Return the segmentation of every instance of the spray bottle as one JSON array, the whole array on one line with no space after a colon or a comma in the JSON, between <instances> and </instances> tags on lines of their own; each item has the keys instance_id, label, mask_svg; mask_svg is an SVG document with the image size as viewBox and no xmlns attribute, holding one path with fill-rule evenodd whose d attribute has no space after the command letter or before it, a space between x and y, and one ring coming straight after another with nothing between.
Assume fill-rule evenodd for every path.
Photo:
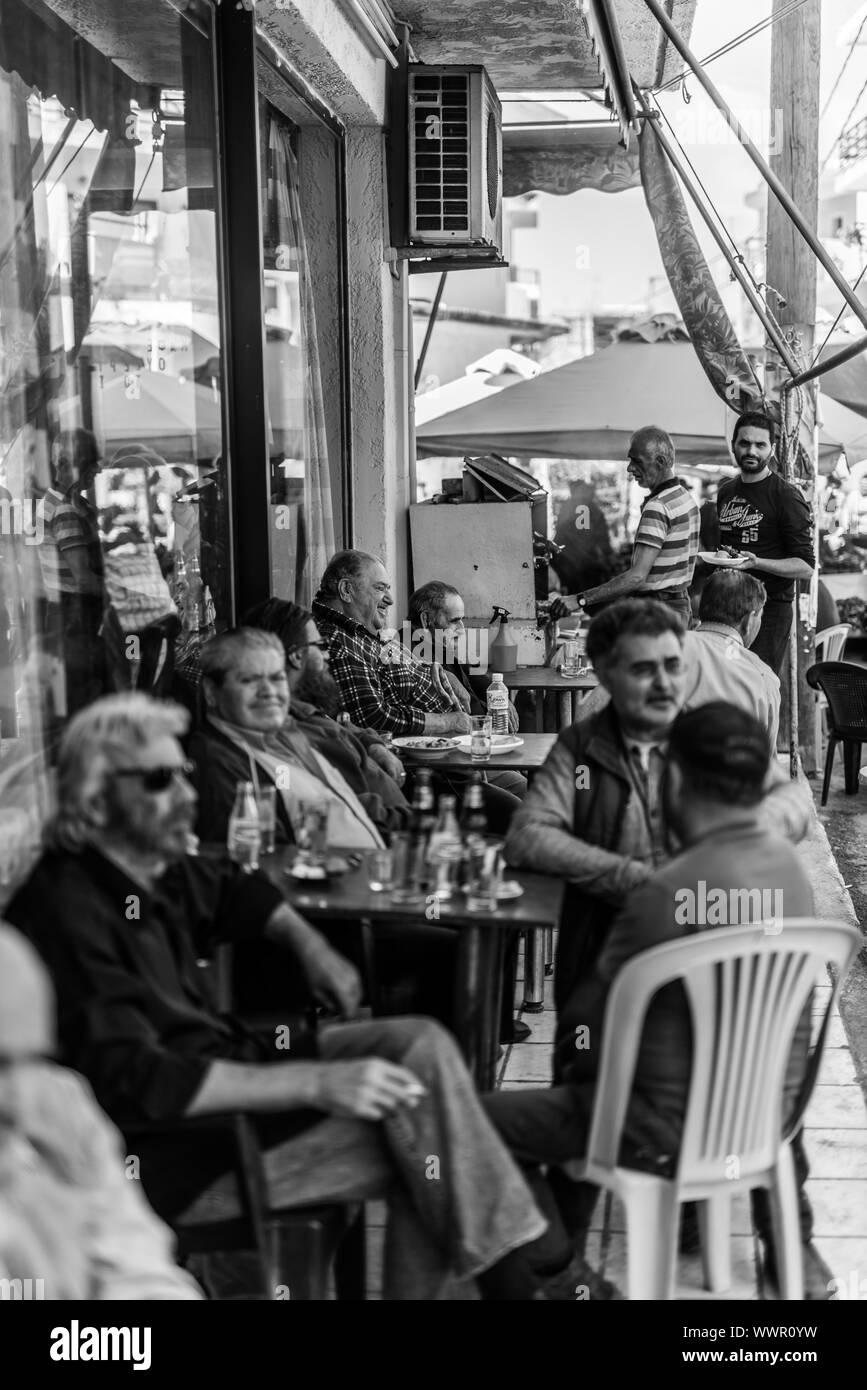
<instances>
[{"instance_id":1,"label":"spray bottle","mask_svg":"<svg viewBox=\"0 0 867 1390\"><path fill-rule=\"evenodd\" d=\"M489 666L500 673L516 671L517 667L517 640L508 624L509 612L502 607L494 606L493 613L494 621L499 620L500 626L491 644L489 652Z\"/></svg>"}]
</instances>

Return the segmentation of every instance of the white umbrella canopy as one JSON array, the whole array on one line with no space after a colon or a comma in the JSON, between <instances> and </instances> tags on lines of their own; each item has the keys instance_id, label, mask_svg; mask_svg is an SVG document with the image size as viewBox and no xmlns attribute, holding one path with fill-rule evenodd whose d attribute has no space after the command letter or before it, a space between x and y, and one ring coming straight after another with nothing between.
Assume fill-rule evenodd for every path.
<instances>
[{"instance_id":1,"label":"white umbrella canopy","mask_svg":"<svg viewBox=\"0 0 867 1390\"><path fill-rule=\"evenodd\" d=\"M631 435L643 425L655 424L667 430L675 444L679 464L733 466L729 443L737 415L719 398L707 378L689 341L623 341L553 369L420 423L417 416L416 438L419 452L436 454L497 453L514 456L625 460ZM849 440L856 452L863 448L863 419L826 397L826 425L820 440L820 471L830 473Z\"/></svg>"},{"instance_id":2,"label":"white umbrella canopy","mask_svg":"<svg viewBox=\"0 0 867 1390\"><path fill-rule=\"evenodd\" d=\"M415 414L416 430L443 415L449 414L467 405L496 394L502 390L539 374L539 364L509 349L497 349L466 367L464 376L415 397Z\"/></svg>"}]
</instances>

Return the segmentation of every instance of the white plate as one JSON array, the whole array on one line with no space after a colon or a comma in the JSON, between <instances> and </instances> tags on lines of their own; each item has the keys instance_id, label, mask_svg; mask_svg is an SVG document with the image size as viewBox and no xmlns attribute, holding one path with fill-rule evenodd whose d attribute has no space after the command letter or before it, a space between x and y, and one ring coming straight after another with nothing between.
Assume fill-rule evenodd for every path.
<instances>
[{"instance_id":1,"label":"white plate","mask_svg":"<svg viewBox=\"0 0 867 1390\"><path fill-rule=\"evenodd\" d=\"M753 558L752 554L736 558L725 553L711 552L699 552L699 558L709 565L721 567L739 568Z\"/></svg>"},{"instance_id":2,"label":"white plate","mask_svg":"<svg viewBox=\"0 0 867 1390\"><path fill-rule=\"evenodd\" d=\"M524 740L516 735L492 735L492 756L513 750L523 745ZM455 745L463 751L471 751L471 735L463 735L455 740Z\"/></svg>"},{"instance_id":3,"label":"white plate","mask_svg":"<svg viewBox=\"0 0 867 1390\"><path fill-rule=\"evenodd\" d=\"M413 757L421 759L436 759L444 756L458 746L459 740L455 738L442 738L445 746L436 748L421 747L413 746L418 742L426 737L433 738L437 736L418 736L406 736L393 738L392 743L393 748L407 752Z\"/></svg>"}]
</instances>

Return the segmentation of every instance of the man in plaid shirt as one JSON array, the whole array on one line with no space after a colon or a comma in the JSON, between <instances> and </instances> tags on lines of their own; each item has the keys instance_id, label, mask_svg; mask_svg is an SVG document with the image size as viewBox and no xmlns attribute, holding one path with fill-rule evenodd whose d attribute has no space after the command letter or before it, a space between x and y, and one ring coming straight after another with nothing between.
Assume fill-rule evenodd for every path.
<instances>
[{"instance_id":1,"label":"man in plaid shirt","mask_svg":"<svg viewBox=\"0 0 867 1390\"><path fill-rule=\"evenodd\" d=\"M365 552L350 550L338 552L326 567L313 608L314 619L329 648L330 671L341 691L346 709L355 724L400 736L462 734L470 731L470 719L459 704L438 664L429 665L419 661L397 642L383 643L379 635L387 625L389 609L393 604L388 575L380 561Z\"/></svg>"}]
</instances>

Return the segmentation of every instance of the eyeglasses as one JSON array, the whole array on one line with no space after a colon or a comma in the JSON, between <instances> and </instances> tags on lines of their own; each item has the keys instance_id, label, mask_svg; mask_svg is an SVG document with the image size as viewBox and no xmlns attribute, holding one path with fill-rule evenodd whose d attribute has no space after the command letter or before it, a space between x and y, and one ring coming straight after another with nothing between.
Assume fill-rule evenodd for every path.
<instances>
[{"instance_id":1,"label":"eyeglasses","mask_svg":"<svg viewBox=\"0 0 867 1390\"><path fill-rule=\"evenodd\" d=\"M327 641L321 639L317 640L292 644L287 650L294 651L304 648L313 647L319 648L322 652L327 652L329 645Z\"/></svg>"},{"instance_id":2,"label":"eyeglasses","mask_svg":"<svg viewBox=\"0 0 867 1390\"><path fill-rule=\"evenodd\" d=\"M114 770L114 777L136 777L140 778L144 790L151 793L165 792L177 777L182 776L188 778L195 772L195 763L187 761L180 765L168 765L145 769L141 768L123 768Z\"/></svg>"}]
</instances>

